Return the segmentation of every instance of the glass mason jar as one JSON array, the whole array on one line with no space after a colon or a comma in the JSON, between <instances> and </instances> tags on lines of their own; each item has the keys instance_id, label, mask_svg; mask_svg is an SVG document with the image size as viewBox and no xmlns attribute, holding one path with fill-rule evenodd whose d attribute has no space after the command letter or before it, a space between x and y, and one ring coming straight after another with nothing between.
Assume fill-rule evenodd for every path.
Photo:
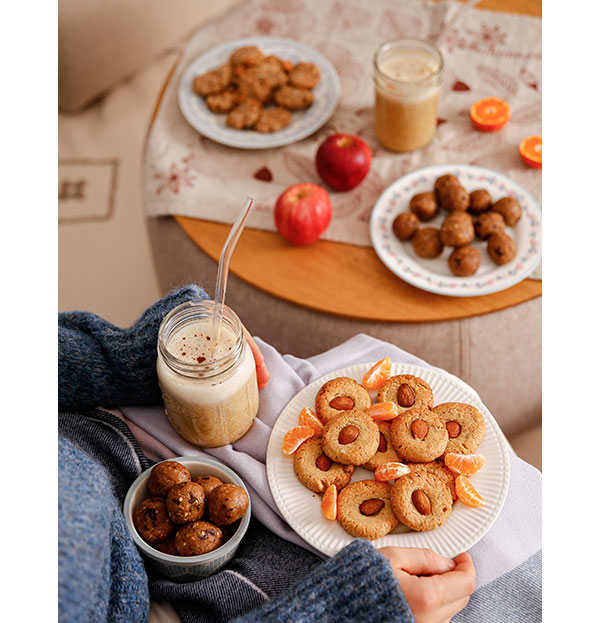
<instances>
[{"instance_id":1,"label":"glass mason jar","mask_svg":"<svg viewBox=\"0 0 600 623\"><path fill-rule=\"evenodd\" d=\"M168 419L176 431L188 441L199 446L216 447L231 443L242 437L251 427L258 410L258 391L254 358L245 338L240 320L230 307L224 306L220 333L217 340L212 331L212 322L215 303L211 301L186 302L172 310L163 320L159 329L158 344L157 373Z\"/></svg>"},{"instance_id":2,"label":"glass mason jar","mask_svg":"<svg viewBox=\"0 0 600 623\"><path fill-rule=\"evenodd\" d=\"M375 53L373 76L375 91L375 107L374 114L375 132L378 140L387 149L400 152L417 150L428 144L432 138L437 125L437 113L439 93L444 69L443 57L437 47L418 39L401 39L382 44Z\"/></svg>"}]
</instances>

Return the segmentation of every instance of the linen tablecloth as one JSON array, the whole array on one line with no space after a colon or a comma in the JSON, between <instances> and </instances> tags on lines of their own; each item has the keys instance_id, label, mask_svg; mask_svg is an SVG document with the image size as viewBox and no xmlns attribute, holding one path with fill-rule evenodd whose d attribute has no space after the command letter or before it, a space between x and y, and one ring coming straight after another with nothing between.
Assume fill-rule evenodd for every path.
<instances>
[{"instance_id":1,"label":"linen tablecloth","mask_svg":"<svg viewBox=\"0 0 600 623\"><path fill-rule=\"evenodd\" d=\"M250 490L253 512L258 519L279 536L315 552L312 548L291 529L281 517L268 487L265 463L267 446L272 427L285 406L294 395L308 384L327 373L346 366L378 360L386 356L397 362L428 366L425 362L390 344L365 335L357 335L339 346L310 359L300 359L290 355L281 355L274 348L257 338L272 378L266 389L261 390L258 416L250 431L236 443L220 448L202 450L180 438L169 423L161 406L150 408L122 408L121 412L146 453L157 460L182 455L210 456L224 462L239 474ZM511 479L506 501L497 519L485 536L469 550L477 570L477 590L467 610L456 617L455 621L517 621L520 600L541 601L541 473L511 453L510 460ZM510 597L511 601L501 620L493 612L503 612L502 603Z\"/></svg>"},{"instance_id":2,"label":"linen tablecloth","mask_svg":"<svg viewBox=\"0 0 600 623\"><path fill-rule=\"evenodd\" d=\"M145 209L149 216L178 214L232 224L247 193L256 198L256 205L247 226L274 231L273 210L277 197L289 185L303 181L322 183L313 165L317 146L333 130L360 135L373 150L372 170L361 185L349 193L330 192L333 208L333 219L322 238L370 247L369 217L376 199L389 184L410 171L432 164L470 163L500 171L524 186L536 199L541 200L541 171L529 168L520 161L518 146L523 137L541 133L541 22L540 18L478 10L472 3L381 0L366 5L360 0L249 0L200 30L187 43L181 61L169 83L148 136L143 165L143 194ZM185 120L178 109L177 94L180 77L191 61L217 44L255 35L292 38L319 51L332 63L340 76L342 91L338 106L331 120L312 136L286 147L248 152L223 146L199 135ZM439 104L437 133L427 148L400 155L383 149L374 137L373 120L372 58L382 41L403 37L416 37L434 42L441 49L446 66ZM511 121L499 132L479 132L472 127L467 113L472 102L491 95L506 99L512 107Z\"/></svg>"}]
</instances>

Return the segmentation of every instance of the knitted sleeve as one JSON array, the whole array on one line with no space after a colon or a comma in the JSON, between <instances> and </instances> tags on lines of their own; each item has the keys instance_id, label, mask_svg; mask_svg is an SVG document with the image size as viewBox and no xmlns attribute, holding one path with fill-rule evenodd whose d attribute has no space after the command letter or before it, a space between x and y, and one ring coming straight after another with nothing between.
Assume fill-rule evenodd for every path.
<instances>
[{"instance_id":1,"label":"knitted sleeve","mask_svg":"<svg viewBox=\"0 0 600 623\"><path fill-rule=\"evenodd\" d=\"M414 623L414 618L388 562L368 541L357 539L332 558L315 569L297 584L262 606L236 619L234 623L264 623L274 621L281 623L343 623L347 622L370 623L392 622L397 623Z\"/></svg>"},{"instance_id":2,"label":"knitted sleeve","mask_svg":"<svg viewBox=\"0 0 600 623\"><path fill-rule=\"evenodd\" d=\"M162 320L169 311L178 305L187 301L208 299L208 295L197 285L189 285L171 293L146 310L131 327L124 329L115 326L92 313L76 311L60 313L58 317L58 387L59 409L68 412L79 411L99 406L109 407L135 405L146 406L158 403L161 399L156 370L158 328Z\"/></svg>"}]
</instances>

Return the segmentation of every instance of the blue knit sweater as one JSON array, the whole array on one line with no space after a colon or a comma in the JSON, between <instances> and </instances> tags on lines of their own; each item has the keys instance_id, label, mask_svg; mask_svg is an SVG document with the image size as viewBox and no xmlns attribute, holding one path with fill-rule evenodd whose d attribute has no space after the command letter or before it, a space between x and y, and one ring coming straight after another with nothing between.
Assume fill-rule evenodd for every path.
<instances>
[{"instance_id":1,"label":"blue knit sweater","mask_svg":"<svg viewBox=\"0 0 600 623\"><path fill-rule=\"evenodd\" d=\"M190 285L170 294L147 310L131 328L121 330L91 313L75 312L59 314L59 621L146 621L148 616L149 596L170 601L184 623L215 622L235 619L238 623L263 622L410 622L414 620L386 559L366 541L356 540L325 563L304 549L281 539L253 519L234 560L222 571L204 580L178 585L146 567L127 530L121 508L128 487L138 474L151 465L123 421L95 407L156 404L160 399L155 368L158 327L166 314L176 305L189 300L208 298L200 288Z\"/></svg>"}]
</instances>

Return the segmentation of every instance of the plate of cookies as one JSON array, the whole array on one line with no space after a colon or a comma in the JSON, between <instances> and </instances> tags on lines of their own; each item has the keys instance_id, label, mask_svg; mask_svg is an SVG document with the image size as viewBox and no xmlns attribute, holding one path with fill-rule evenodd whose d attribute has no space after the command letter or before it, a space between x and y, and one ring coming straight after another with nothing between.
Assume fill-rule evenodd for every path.
<instances>
[{"instance_id":1,"label":"plate of cookies","mask_svg":"<svg viewBox=\"0 0 600 623\"><path fill-rule=\"evenodd\" d=\"M221 144L244 149L264 149L282 146L298 141L312 134L328 121L337 106L341 89L338 75L331 63L318 52L293 40L270 37L253 37L229 42L213 48L191 62L182 74L178 89L178 99L181 112L190 125L203 135Z\"/></svg>"},{"instance_id":2,"label":"plate of cookies","mask_svg":"<svg viewBox=\"0 0 600 623\"><path fill-rule=\"evenodd\" d=\"M440 369L391 362L387 357L374 364L358 364L335 371L306 386L284 408L273 428L267 451L267 475L273 497L283 517L304 540L320 552L332 556L355 538L370 539L375 547L391 546L431 548L442 555L452 557L470 548L489 530L504 504L509 484L509 461L508 446L495 420L473 389L459 379Z\"/></svg>"},{"instance_id":3,"label":"plate of cookies","mask_svg":"<svg viewBox=\"0 0 600 623\"><path fill-rule=\"evenodd\" d=\"M486 168L469 165L436 165L417 170L398 179L385 190L376 202L371 215L370 228L371 241L378 256L389 269L402 279L421 289L448 296L479 296L503 290L526 278L537 266L541 258L541 209L537 201L520 185L504 175Z\"/></svg>"}]
</instances>

